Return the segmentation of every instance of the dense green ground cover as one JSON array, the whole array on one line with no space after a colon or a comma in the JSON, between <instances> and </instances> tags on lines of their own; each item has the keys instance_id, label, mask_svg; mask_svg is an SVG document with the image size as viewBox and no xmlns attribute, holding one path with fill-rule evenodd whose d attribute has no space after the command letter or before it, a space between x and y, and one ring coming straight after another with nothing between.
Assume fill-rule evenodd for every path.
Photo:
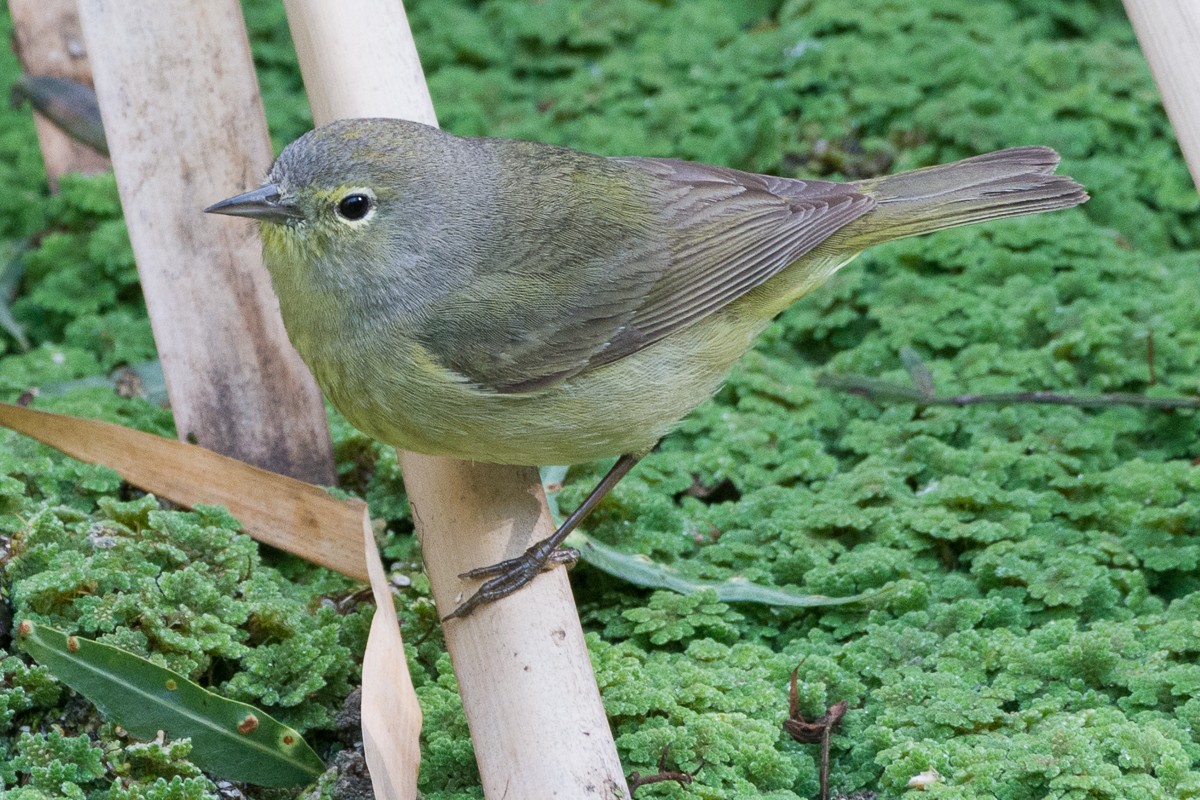
<instances>
[{"instance_id":1,"label":"dense green ground cover","mask_svg":"<svg viewBox=\"0 0 1200 800\"><path fill-rule=\"evenodd\" d=\"M692 786L650 785L638 797L795 799L816 795L816 748L786 738L787 675L799 663L802 711L813 717L840 699L851 706L831 749L834 790L904 797L909 778L934 766L945 779L928 796L997 800L1200 798L1200 467L1200 421L1194 412L1023 406L936 408L873 402L816 386L818 371L853 372L905 381L900 348L921 354L942 392L1036 390L1194 395L1200 388L1200 207L1118 0L544 0L410 0L409 10L442 124L455 132L533 138L605 153L675 156L788 175L865 176L1019 144L1051 144L1094 199L1081 209L894 244L874 250L778 319L716 399L699 409L604 505L590 526L594 536L702 579L744 578L836 596L891 586L874 602L825 610L787 611L637 589L583 566L573 576L606 706L627 768L652 773L665 746L670 766L698 771ZM356 587L323 571L257 549L225 513L164 511L104 469L81 465L13 434L0 434L0 543L6 553L1 620L33 618L138 651L303 729L329 762L353 741L336 716L353 686L371 609L347 599ZM0 395L45 386L38 407L99 417L169 435L171 415L148 399L122 399L105 387L55 391L56 385L155 357L112 177L68 180L59 196L48 196L28 113L0 110L0 247L9 259L32 236L12 310L34 345L25 353L11 336L0 339ZM187 761L187 744L133 744L3 640L11 655L0 661L0 780L14 798L214 797L217 789ZM385 553L410 580L399 605L426 720L421 786L430 800L481 797L454 682L414 547L394 456L332 418L343 486L366 497L389 525ZM280 146L310 125L280 8L258 0L246 4L273 134ZM560 502L577 503L604 465L574 469ZM16 78L14 58L1 55L0 83ZM1146 356L1153 336L1155 384Z\"/></svg>"}]
</instances>

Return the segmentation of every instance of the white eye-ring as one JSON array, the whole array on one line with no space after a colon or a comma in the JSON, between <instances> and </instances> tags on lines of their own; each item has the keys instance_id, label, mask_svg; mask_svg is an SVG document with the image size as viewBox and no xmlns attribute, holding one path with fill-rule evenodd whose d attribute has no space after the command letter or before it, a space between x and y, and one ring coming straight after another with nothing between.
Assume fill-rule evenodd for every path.
<instances>
[{"instance_id":1,"label":"white eye-ring","mask_svg":"<svg viewBox=\"0 0 1200 800\"><path fill-rule=\"evenodd\" d=\"M374 193L368 189L353 189L341 198L335 208L338 217L349 223L362 223L369 219L375 213L377 202Z\"/></svg>"}]
</instances>

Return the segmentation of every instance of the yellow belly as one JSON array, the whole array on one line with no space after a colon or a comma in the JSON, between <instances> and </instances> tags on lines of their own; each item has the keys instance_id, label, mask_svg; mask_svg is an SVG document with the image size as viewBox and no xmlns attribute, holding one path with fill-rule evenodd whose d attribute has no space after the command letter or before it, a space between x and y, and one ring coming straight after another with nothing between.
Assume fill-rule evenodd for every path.
<instances>
[{"instance_id":1,"label":"yellow belly","mask_svg":"<svg viewBox=\"0 0 1200 800\"><path fill-rule=\"evenodd\" d=\"M551 387L534 392L501 394L474 387L432 362L421 347L411 342L370 342L343 349L340 357L308 359L318 381L335 407L357 428L380 440L402 449L479 461L520 464L567 464L622 454L646 452L684 416L715 392L735 361L746 351L768 320L747 317L731 308L619 361L591 370ZM343 354L355 352L350 362Z\"/></svg>"}]
</instances>

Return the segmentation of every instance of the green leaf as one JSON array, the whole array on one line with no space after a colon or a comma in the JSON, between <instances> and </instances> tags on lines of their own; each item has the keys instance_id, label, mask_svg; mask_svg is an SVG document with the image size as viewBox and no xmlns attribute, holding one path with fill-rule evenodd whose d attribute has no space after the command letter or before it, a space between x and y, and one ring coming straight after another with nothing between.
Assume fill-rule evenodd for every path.
<instances>
[{"instance_id":1,"label":"green leaf","mask_svg":"<svg viewBox=\"0 0 1200 800\"><path fill-rule=\"evenodd\" d=\"M672 590L687 595L711 590L721 602L751 602L780 607L810 607L839 605L873 599L889 591L887 587L850 596L836 597L795 592L787 589L760 585L741 578L734 578L724 581L705 581L685 577L669 566L652 561L644 555L626 553L592 539L577 530L566 539L567 544L579 550L582 560L597 569L641 587Z\"/></svg>"},{"instance_id":2,"label":"green leaf","mask_svg":"<svg viewBox=\"0 0 1200 800\"><path fill-rule=\"evenodd\" d=\"M226 779L274 787L296 786L312 781L326 769L324 763L295 730L289 728L253 706L219 697L180 675L122 649L74 636L24 620L17 628L24 649L63 682L89 699L102 713L140 739L155 740L160 730L173 739L188 737L192 742L191 759L196 765Z\"/></svg>"},{"instance_id":3,"label":"green leaf","mask_svg":"<svg viewBox=\"0 0 1200 800\"><path fill-rule=\"evenodd\" d=\"M810 607L839 605L873 599L889 591L887 587L850 596L838 597L802 593L780 588L763 586L738 577L724 581L705 581L685 577L669 566L652 561L644 555L626 553L592 539L577 529L566 539L566 544L577 549L584 562L610 575L645 588L666 589L689 595L711 590L721 602L751 602L780 607ZM540 474L547 496L548 506L557 524L563 522L555 497L569 468L561 466L541 467Z\"/></svg>"}]
</instances>

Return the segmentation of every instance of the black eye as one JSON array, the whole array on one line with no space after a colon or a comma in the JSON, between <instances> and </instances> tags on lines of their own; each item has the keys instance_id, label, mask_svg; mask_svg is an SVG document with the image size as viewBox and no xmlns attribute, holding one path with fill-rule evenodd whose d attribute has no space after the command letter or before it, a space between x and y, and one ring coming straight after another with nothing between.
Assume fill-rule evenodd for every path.
<instances>
[{"instance_id":1,"label":"black eye","mask_svg":"<svg viewBox=\"0 0 1200 800\"><path fill-rule=\"evenodd\" d=\"M365 194L356 193L345 196L338 204L337 209L337 213L343 218L350 221L355 221L363 219L367 214L371 207L371 198Z\"/></svg>"}]
</instances>

